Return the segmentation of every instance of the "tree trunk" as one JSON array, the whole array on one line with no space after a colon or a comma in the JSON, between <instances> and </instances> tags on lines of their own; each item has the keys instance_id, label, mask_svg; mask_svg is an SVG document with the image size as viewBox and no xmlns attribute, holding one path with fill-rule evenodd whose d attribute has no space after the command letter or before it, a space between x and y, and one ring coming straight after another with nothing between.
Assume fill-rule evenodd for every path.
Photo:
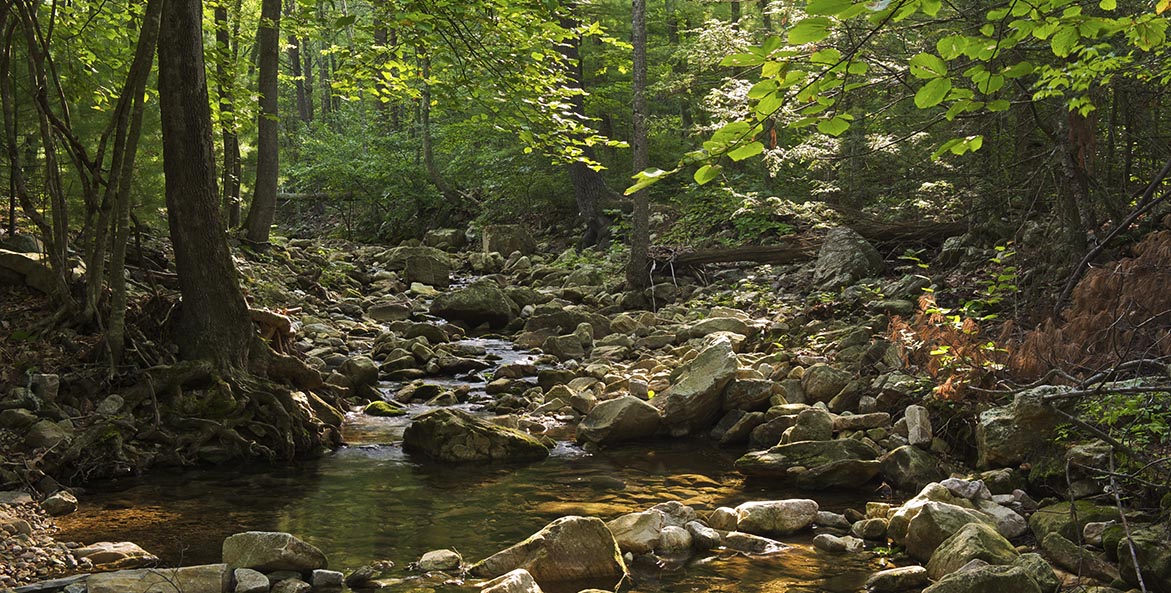
<instances>
[{"instance_id":1,"label":"tree trunk","mask_svg":"<svg viewBox=\"0 0 1171 593\"><path fill-rule=\"evenodd\" d=\"M760 0L760 6L762 22L762 27L766 33L771 33L772 29L772 17L769 0Z\"/></svg>"},{"instance_id":2,"label":"tree trunk","mask_svg":"<svg viewBox=\"0 0 1171 593\"><path fill-rule=\"evenodd\" d=\"M201 0L166 0L159 44L159 95L162 129L166 204L182 299L177 336L182 359L209 361L215 368L225 370L246 368L251 343L255 336L245 300L240 289L219 215L210 113L204 67Z\"/></svg>"},{"instance_id":3,"label":"tree trunk","mask_svg":"<svg viewBox=\"0 0 1171 593\"><path fill-rule=\"evenodd\" d=\"M646 93L647 82L646 29L646 0L633 0L632 7L633 82L632 131L631 143L634 173L642 172L649 166ZM633 216L630 240L630 257L626 270L627 287L633 290L644 289L650 285L648 270L649 228L649 209L647 193L645 189L633 194Z\"/></svg>"},{"instance_id":4,"label":"tree trunk","mask_svg":"<svg viewBox=\"0 0 1171 593\"><path fill-rule=\"evenodd\" d=\"M228 228L234 228L239 225L241 208L241 157L236 116L234 107L235 71L234 65L238 57L239 45L229 28L229 15L226 3L217 3L214 11L216 42L216 82L220 113L220 125L223 144L222 189L221 208ZM237 27L240 19L239 12L240 0L236 0L234 7Z\"/></svg>"},{"instance_id":5,"label":"tree trunk","mask_svg":"<svg viewBox=\"0 0 1171 593\"><path fill-rule=\"evenodd\" d=\"M298 37L290 31L286 39L289 65L294 84L298 115L302 122L307 123L312 122L313 116L306 91L300 54L301 50ZM286 16L291 17L295 2L291 1L286 5L287 11Z\"/></svg>"},{"instance_id":6,"label":"tree trunk","mask_svg":"<svg viewBox=\"0 0 1171 593\"><path fill-rule=\"evenodd\" d=\"M431 99L429 77L430 79L430 58L421 52L418 56L422 78L420 106L420 130L422 145L423 163L429 178L443 196L450 201L455 201L459 198L444 178L435 160L430 121L430 110Z\"/></svg>"},{"instance_id":7,"label":"tree trunk","mask_svg":"<svg viewBox=\"0 0 1171 593\"><path fill-rule=\"evenodd\" d=\"M730 23L734 25L738 25L741 17L741 8L739 0L732 0L730 3Z\"/></svg>"},{"instance_id":8,"label":"tree trunk","mask_svg":"<svg viewBox=\"0 0 1171 593\"><path fill-rule=\"evenodd\" d=\"M314 113L314 78L312 54L312 46L308 37L302 37L300 41L300 46L303 59L302 71L304 76L304 86L307 110L312 116Z\"/></svg>"},{"instance_id":9,"label":"tree trunk","mask_svg":"<svg viewBox=\"0 0 1171 593\"><path fill-rule=\"evenodd\" d=\"M267 244L275 213L277 186L279 170L278 131L279 126L278 113L279 25L281 10L281 0L263 0L260 23L257 38L259 57L259 77L258 90L260 94L258 122L257 159L257 170L253 198L245 223L246 239L254 245L262 246Z\"/></svg>"}]
</instances>

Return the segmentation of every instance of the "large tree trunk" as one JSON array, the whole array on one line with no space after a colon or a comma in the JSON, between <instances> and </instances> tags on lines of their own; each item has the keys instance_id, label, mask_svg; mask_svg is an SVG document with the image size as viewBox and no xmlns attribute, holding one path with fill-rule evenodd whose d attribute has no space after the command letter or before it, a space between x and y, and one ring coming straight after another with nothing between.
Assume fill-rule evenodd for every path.
<instances>
[{"instance_id":1,"label":"large tree trunk","mask_svg":"<svg viewBox=\"0 0 1171 593\"><path fill-rule=\"evenodd\" d=\"M177 337L182 359L208 361L216 368L225 370L246 368L251 344L256 336L236 274L219 214L214 167L212 128L204 70L201 2L197 0L166 0L159 44L159 95L162 127L166 204L182 299Z\"/></svg>"},{"instance_id":2,"label":"large tree trunk","mask_svg":"<svg viewBox=\"0 0 1171 593\"><path fill-rule=\"evenodd\" d=\"M222 192L221 207L227 228L234 228L240 225L241 203L242 161L234 102L234 94L236 81L235 65L239 57L239 44L238 40L241 0L235 0L232 7L233 21L229 30L229 13L225 2L217 3L214 12L216 40L216 81L220 112L220 123L223 146L223 162L221 174L221 188Z\"/></svg>"},{"instance_id":3,"label":"large tree trunk","mask_svg":"<svg viewBox=\"0 0 1171 593\"><path fill-rule=\"evenodd\" d=\"M281 13L281 0L263 0L260 23L257 38L259 57L259 79L258 88L260 95L258 122L257 161L257 171L252 203L245 222L246 238L252 244L262 246L268 243L270 230L274 218L279 168L278 139L278 80L279 58L279 24Z\"/></svg>"},{"instance_id":4,"label":"large tree trunk","mask_svg":"<svg viewBox=\"0 0 1171 593\"><path fill-rule=\"evenodd\" d=\"M646 93L647 82L646 29L646 0L633 0L632 9L633 80L632 137L631 142L634 173L643 172L649 165ZM633 216L630 240L630 256L626 271L626 280L629 289L643 289L650 285L648 270L649 231L649 209L647 193L645 189L633 194Z\"/></svg>"}]
</instances>

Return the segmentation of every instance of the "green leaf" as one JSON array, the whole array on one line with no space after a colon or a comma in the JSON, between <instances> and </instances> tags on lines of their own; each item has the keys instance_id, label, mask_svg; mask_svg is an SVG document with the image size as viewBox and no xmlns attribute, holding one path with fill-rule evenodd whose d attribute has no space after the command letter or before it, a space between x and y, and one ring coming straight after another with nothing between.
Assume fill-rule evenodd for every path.
<instances>
[{"instance_id":1,"label":"green leaf","mask_svg":"<svg viewBox=\"0 0 1171 593\"><path fill-rule=\"evenodd\" d=\"M1054 34L1050 42L1053 53L1058 57L1068 57L1075 48L1080 40L1080 35L1078 29L1072 26L1068 26L1061 29Z\"/></svg>"},{"instance_id":2,"label":"green leaf","mask_svg":"<svg viewBox=\"0 0 1171 593\"><path fill-rule=\"evenodd\" d=\"M727 153L727 156L733 160L738 162L762 153L764 149L763 143L753 141Z\"/></svg>"},{"instance_id":3,"label":"green leaf","mask_svg":"<svg viewBox=\"0 0 1171 593\"><path fill-rule=\"evenodd\" d=\"M852 6L852 0L809 0L806 9L806 13L812 15L836 15L844 11Z\"/></svg>"},{"instance_id":4,"label":"green leaf","mask_svg":"<svg viewBox=\"0 0 1171 593\"><path fill-rule=\"evenodd\" d=\"M941 103L951 89L952 85L951 80L945 77L941 77L930 80L915 94L914 101L916 106L921 109L932 107Z\"/></svg>"},{"instance_id":5,"label":"green leaf","mask_svg":"<svg viewBox=\"0 0 1171 593\"><path fill-rule=\"evenodd\" d=\"M1117 8L1117 4L1116 0L1100 0L1099 5L1102 10L1111 11L1115 10Z\"/></svg>"},{"instance_id":6,"label":"green leaf","mask_svg":"<svg viewBox=\"0 0 1171 593\"><path fill-rule=\"evenodd\" d=\"M1014 79L1029 75L1033 73L1035 69L1034 65L1027 61L1023 61L1006 68L1001 74L1006 78L1010 79Z\"/></svg>"},{"instance_id":7,"label":"green leaf","mask_svg":"<svg viewBox=\"0 0 1171 593\"><path fill-rule=\"evenodd\" d=\"M762 80L753 85L748 92L747 97L750 99L759 99L770 93L775 92L778 88L777 80L769 78L769 79Z\"/></svg>"},{"instance_id":8,"label":"green leaf","mask_svg":"<svg viewBox=\"0 0 1171 593\"><path fill-rule=\"evenodd\" d=\"M1003 99L997 99L999 100L990 101L987 105L987 109L991 112L998 112L1007 111L1011 106L1010 101Z\"/></svg>"},{"instance_id":9,"label":"green leaf","mask_svg":"<svg viewBox=\"0 0 1171 593\"><path fill-rule=\"evenodd\" d=\"M938 14L942 6L942 0L922 0L922 9L924 13L929 16L934 17Z\"/></svg>"},{"instance_id":10,"label":"green leaf","mask_svg":"<svg viewBox=\"0 0 1171 593\"><path fill-rule=\"evenodd\" d=\"M649 168L632 176L637 182L625 190L623 195L630 195L659 181L678 170L667 171L657 168Z\"/></svg>"},{"instance_id":11,"label":"green leaf","mask_svg":"<svg viewBox=\"0 0 1171 593\"><path fill-rule=\"evenodd\" d=\"M842 55L840 51L834 48L827 48L814 52L809 59L811 63L822 64L835 64L841 60Z\"/></svg>"},{"instance_id":12,"label":"green leaf","mask_svg":"<svg viewBox=\"0 0 1171 593\"><path fill-rule=\"evenodd\" d=\"M824 134L836 137L845 132L850 126L849 121L844 117L839 115L829 119L818 122L817 127L819 131Z\"/></svg>"},{"instance_id":13,"label":"green leaf","mask_svg":"<svg viewBox=\"0 0 1171 593\"><path fill-rule=\"evenodd\" d=\"M353 25L356 21L357 16L352 14L350 15L345 15L337 18L334 23L334 29L342 29L349 26Z\"/></svg>"},{"instance_id":14,"label":"green leaf","mask_svg":"<svg viewBox=\"0 0 1171 593\"><path fill-rule=\"evenodd\" d=\"M755 107L756 113L764 117L770 116L782 106L783 102L783 97L778 93L772 93L761 98Z\"/></svg>"},{"instance_id":15,"label":"green leaf","mask_svg":"<svg viewBox=\"0 0 1171 593\"><path fill-rule=\"evenodd\" d=\"M927 53L920 53L911 58L909 63L911 74L918 78L938 78L946 75L948 71L946 63L942 59L935 55Z\"/></svg>"},{"instance_id":16,"label":"green leaf","mask_svg":"<svg viewBox=\"0 0 1171 593\"><path fill-rule=\"evenodd\" d=\"M789 43L793 45L801 45L820 41L829 35L830 20L826 17L822 16L810 17L802 20L789 30L788 35Z\"/></svg>"},{"instance_id":17,"label":"green leaf","mask_svg":"<svg viewBox=\"0 0 1171 593\"><path fill-rule=\"evenodd\" d=\"M720 67L745 67L762 65L765 61L762 56L752 53L740 53L727 56L720 62Z\"/></svg>"},{"instance_id":18,"label":"green leaf","mask_svg":"<svg viewBox=\"0 0 1171 593\"><path fill-rule=\"evenodd\" d=\"M778 49L783 45L783 40L778 36L773 35L766 39L761 48L761 53L763 56L767 56Z\"/></svg>"},{"instance_id":19,"label":"green leaf","mask_svg":"<svg viewBox=\"0 0 1171 593\"><path fill-rule=\"evenodd\" d=\"M719 176L722 168L718 165L706 164L701 167L694 173L693 177L696 183L700 185L704 185L710 182Z\"/></svg>"},{"instance_id":20,"label":"green leaf","mask_svg":"<svg viewBox=\"0 0 1171 593\"><path fill-rule=\"evenodd\" d=\"M958 35L951 35L940 39L936 44L937 53L945 60L951 60L956 58L963 54L969 42L966 37Z\"/></svg>"}]
</instances>

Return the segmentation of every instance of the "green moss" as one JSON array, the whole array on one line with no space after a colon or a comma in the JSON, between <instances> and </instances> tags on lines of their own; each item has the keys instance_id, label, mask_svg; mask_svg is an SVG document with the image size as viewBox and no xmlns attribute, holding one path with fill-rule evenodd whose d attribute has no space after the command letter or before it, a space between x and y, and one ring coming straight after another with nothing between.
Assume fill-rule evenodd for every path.
<instances>
[{"instance_id":1,"label":"green moss","mask_svg":"<svg viewBox=\"0 0 1171 593\"><path fill-rule=\"evenodd\" d=\"M391 403L386 401L376 400L367 405L363 412L368 415L382 417L391 417L406 415L406 410Z\"/></svg>"}]
</instances>

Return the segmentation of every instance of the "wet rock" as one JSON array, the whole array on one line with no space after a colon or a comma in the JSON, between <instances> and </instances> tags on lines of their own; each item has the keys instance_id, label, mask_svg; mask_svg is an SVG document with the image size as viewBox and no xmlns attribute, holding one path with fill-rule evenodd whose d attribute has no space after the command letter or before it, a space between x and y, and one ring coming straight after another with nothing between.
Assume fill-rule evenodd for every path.
<instances>
[{"instance_id":1,"label":"wet rock","mask_svg":"<svg viewBox=\"0 0 1171 593\"><path fill-rule=\"evenodd\" d=\"M78 501L74 495L66 491L60 491L44 499L41 503L42 509L51 516L63 516L75 512L78 507Z\"/></svg>"},{"instance_id":2,"label":"wet rock","mask_svg":"<svg viewBox=\"0 0 1171 593\"><path fill-rule=\"evenodd\" d=\"M748 476L779 478L796 478L800 487L813 489L840 486L859 486L867 482L877 474L878 462L874 460L877 455L873 448L859 441L848 439L840 439L829 441L807 441L780 445L764 451L751 452L735 461L735 469ZM809 476L804 475L819 470ZM793 472L798 468L804 471Z\"/></svg>"},{"instance_id":3,"label":"wet rock","mask_svg":"<svg viewBox=\"0 0 1171 593\"><path fill-rule=\"evenodd\" d=\"M784 444L805 441L829 441L833 434L833 418L829 412L820 408L814 407L803 410L797 415L796 424L783 433L781 443Z\"/></svg>"},{"instance_id":4,"label":"wet rock","mask_svg":"<svg viewBox=\"0 0 1171 593\"><path fill-rule=\"evenodd\" d=\"M486 253L497 252L505 256L508 256L517 251L523 255L530 255L535 251L536 246L533 234L519 225L503 224L487 225L482 229L482 251Z\"/></svg>"},{"instance_id":5,"label":"wet rock","mask_svg":"<svg viewBox=\"0 0 1171 593\"><path fill-rule=\"evenodd\" d=\"M727 549L747 554L756 555L770 554L788 549L789 546L777 541L767 538L747 533L737 531L733 531L726 534L723 539L724 545Z\"/></svg>"},{"instance_id":6,"label":"wet rock","mask_svg":"<svg viewBox=\"0 0 1171 593\"><path fill-rule=\"evenodd\" d=\"M816 501L808 499L791 499L787 500L746 502L736 507L737 521L737 530L757 535L786 535L809 528L817 516L818 506Z\"/></svg>"},{"instance_id":7,"label":"wet rock","mask_svg":"<svg viewBox=\"0 0 1171 593\"><path fill-rule=\"evenodd\" d=\"M662 531L655 549L656 553L667 554L678 554L690 551L693 543L691 534L684 528L672 525L667 525Z\"/></svg>"},{"instance_id":8,"label":"wet rock","mask_svg":"<svg viewBox=\"0 0 1171 593\"><path fill-rule=\"evenodd\" d=\"M493 424L459 409L441 408L423 414L415 418L404 433L403 444L405 451L419 453L440 461L481 461L530 460L541 459L548 456L549 449L537 439L527 434Z\"/></svg>"},{"instance_id":9,"label":"wet rock","mask_svg":"<svg viewBox=\"0 0 1171 593\"><path fill-rule=\"evenodd\" d=\"M898 490L913 491L922 489L926 485L944 477L945 473L941 467L938 459L932 454L910 445L905 445L889 452L882 458L880 466L880 473L885 481Z\"/></svg>"},{"instance_id":10,"label":"wet rock","mask_svg":"<svg viewBox=\"0 0 1171 593\"><path fill-rule=\"evenodd\" d=\"M86 582L88 593L174 593L177 583L182 583L183 593L222 593L230 589L231 572L226 564L216 564L168 569L141 569L92 574Z\"/></svg>"},{"instance_id":11,"label":"wet rock","mask_svg":"<svg viewBox=\"0 0 1171 593\"><path fill-rule=\"evenodd\" d=\"M820 362L807 368L801 378L801 385L806 401L813 403L818 402L829 402L845 388L852 378L851 374Z\"/></svg>"},{"instance_id":12,"label":"wet rock","mask_svg":"<svg viewBox=\"0 0 1171 593\"><path fill-rule=\"evenodd\" d=\"M458 570L463 561L462 556L455 551L443 549L445 550L434 550L426 552L412 567L416 570L423 571L447 571Z\"/></svg>"},{"instance_id":13,"label":"wet rock","mask_svg":"<svg viewBox=\"0 0 1171 593\"><path fill-rule=\"evenodd\" d=\"M722 545L722 539L719 532L712 528L697 521L691 521L686 524L685 528L692 537L693 546L700 551L706 551L715 549Z\"/></svg>"},{"instance_id":14,"label":"wet rock","mask_svg":"<svg viewBox=\"0 0 1171 593\"><path fill-rule=\"evenodd\" d=\"M607 523L607 527L611 532L620 549L624 552L629 552L637 555L648 553L654 550L658 544L662 531L666 524L664 516L661 512L650 510L621 516Z\"/></svg>"},{"instance_id":15,"label":"wet rock","mask_svg":"<svg viewBox=\"0 0 1171 593\"><path fill-rule=\"evenodd\" d=\"M321 550L288 533L280 532L249 531L232 535L224 540L222 551L223 561L233 568L249 568L265 572L280 570L308 571L327 567L327 561Z\"/></svg>"},{"instance_id":16,"label":"wet rock","mask_svg":"<svg viewBox=\"0 0 1171 593\"><path fill-rule=\"evenodd\" d=\"M980 559L991 565L1007 565L1013 563L1019 555L1013 545L990 526L980 523L969 523L941 543L931 556L927 566L929 577L937 580L958 570L973 559Z\"/></svg>"},{"instance_id":17,"label":"wet rock","mask_svg":"<svg viewBox=\"0 0 1171 593\"><path fill-rule=\"evenodd\" d=\"M739 363L727 340L719 340L702 351L680 369L679 379L666 391L652 400L653 405L662 411L663 422L673 436L681 436L699 431L714 424L722 408L723 390L735 375Z\"/></svg>"},{"instance_id":18,"label":"wet rock","mask_svg":"<svg viewBox=\"0 0 1171 593\"><path fill-rule=\"evenodd\" d=\"M865 585L866 590L872 593L895 593L908 590L921 588L929 583L929 579L926 568L920 566L907 566L879 571L870 576Z\"/></svg>"},{"instance_id":19,"label":"wet rock","mask_svg":"<svg viewBox=\"0 0 1171 593\"><path fill-rule=\"evenodd\" d=\"M480 593L543 593L540 587L529 572L524 569L516 569L489 581L481 586Z\"/></svg>"},{"instance_id":20,"label":"wet rock","mask_svg":"<svg viewBox=\"0 0 1171 593\"><path fill-rule=\"evenodd\" d=\"M840 537L827 533L823 533L815 536L812 543L814 547L827 552L834 553L853 553L862 551L864 548L864 544L863 540L856 537L848 536Z\"/></svg>"},{"instance_id":21,"label":"wet rock","mask_svg":"<svg viewBox=\"0 0 1171 593\"><path fill-rule=\"evenodd\" d=\"M1008 592L1019 593L1041 593L1036 583L1023 568L1014 566L979 566L970 568L948 575L933 585L923 590L923 593L1004 593Z\"/></svg>"},{"instance_id":22,"label":"wet rock","mask_svg":"<svg viewBox=\"0 0 1171 593\"><path fill-rule=\"evenodd\" d=\"M616 584L626 573L626 568L617 544L612 534L600 519L570 516L557 519L529 538L473 565L469 571L473 576L493 578L519 568L525 568L538 584L587 579L612 579Z\"/></svg>"},{"instance_id":23,"label":"wet rock","mask_svg":"<svg viewBox=\"0 0 1171 593\"><path fill-rule=\"evenodd\" d=\"M1014 466L1026 460L1032 453L1043 450L1052 440L1054 430L1059 423L1056 413L1044 404L1043 397L1050 394L1066 392L1069 388L1054 386L1041 386L1017 394L1012 404L986 410L980 414L976 432L976 440L979 466L983 468Z\"/></svg>"},{"instance_id":24,"label":"wet rock","mask_svg":"<svg viewBox=\"0 0 1171 593\"><path fill-rule=\"evenodd\" d=\"M608 444L651 437L655 435L659 429L661 422L659 409L642 400L630 395L627 395L601 402L592 408L577 428L577 440L583 443Z\"/></svg>"},{"instance_id":25,"label":"wet rock","mask_svg":"<svg viewBox=\"0 0 1171 593\"><path fill-rule=\"evenodd\" d=\"M364 407L363 413L367 415L379 417L389 417L402 416L407 414L406 410L397 406L390 402L379 400L375 400Z\"/></svg>"},{"instance_id":26,"label":"wet rock","mask_svg":"<svg viewBox=\"0 0 1171 593\"><path fill-rule=\"evenodd\" d=\"M267 576L260 572L255 570L244 568L240 568L233 571L234 579L236 584L234 588L234 593L268 593L270 586L270 582Z\"/></svg>"},{"instance_id":27,"label":"wet rock","mask_svg":"<svg viewBox=\"0 0 1171 593\"><path fill-rule=\"evenodd\" d=\"M1041 547L1047 556L1057 565L1075 574L1083 574L1105 582L1112 582L1121 578L1120 573L1117 567L1062 536L1058 533L1049 533L1041 542Z\"/></svg>"},{"instance_id":28,"label":"wet rock","mask_svg":"<svg viewBox=\"0 0 1171 593\"><path fill-rule=\"evenodd\" d=\"M1038 541L1044 541L1045 537L1051 533L1057 533L1070 540L1077 538L1087 522L1118 521L1120 516L1116 507L1096 504L1092 502L1083 500L1074 502L1061 502L1039 509L1030 516L1028 522L1030 528Z\"/></svg>"},{"instance_id":29,"label":"wet rock","mask_svg":"<svg viewBox=\"0 0 1171 593\"><path fill-rule=\"evenodd\" d=\"M489 279L480 279L462 288L441 295L433 301L430 311L433 315L454 321L463 321L473 328L485 323L494 329L504 328L513 318L512 303L496 283Z\"/></svg>"},{"instance_id":30,"label":"wet rock","mask_svg":"<svg viewBox=\"0 0 1171 593\"><path fill-rule=\"evenodd\" d=\"M854 231L846 227L839 227L829 230L823 242L813 271L813 279L816 284L825 289L834 289L851 284L863 278L875 276L881 273L884 268L882 257L869 242Z\"/></svg>"},{"instance_id":31,"label":"wet rock","mask_svg":"<svg viewBox=\"0 0 1171 593\"><path fill-rule=\"evenodd\" d=\"M88 559L93 565L103 567L107 569L131 569L154 566L159 562L159 558L132 542L97 542L74 550L74 555L79 559Z\"/></svg>"},{"instance_id":32,"label":"wet rock","mask_svg":"<svg viewBox=\"0 0 1171 593\"><path fill-rule=\"evenodd\" d=\"M933 437L933 433L928 410L922 406L912 405L906 408L905 413L906 423L908 434L908 443L913 446L922 447L926 447L930 445Z\"/></svg>"},{"instance_id":33,"label":"wet rock","mask_svg":"<svg viewBox=\"0 0 1171 593\"><path fill-rule=\"evenodd\" d=\"M927 502L910 521L907 528L904 544L909 555L921 561L928 561L941 543L970 523L983 523L993 527L991 519L981 513L955 505L941 502Z\"/></svg>"}]
</instances>

